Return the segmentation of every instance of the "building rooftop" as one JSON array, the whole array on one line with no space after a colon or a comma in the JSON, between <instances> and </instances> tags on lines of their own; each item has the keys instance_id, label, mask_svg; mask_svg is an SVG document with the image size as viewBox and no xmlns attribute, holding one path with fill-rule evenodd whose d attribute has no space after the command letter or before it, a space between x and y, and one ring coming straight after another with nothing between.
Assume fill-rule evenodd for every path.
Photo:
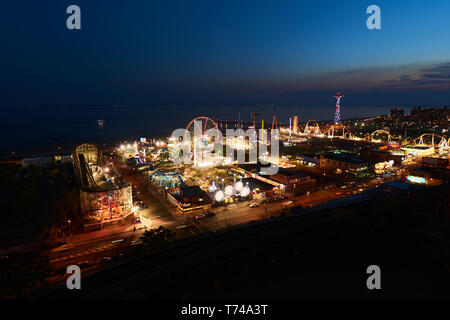
<instances>
[{"instance_id":1,"label":"building rooftop","mask_svg":"<svg viewBox=\"0 0 450 320\"><path fill-rule=\"evenodd\" d=\"M408 145L401 148L404 149L408 149L423 150L427 150L434 147L428 146L418 146Z\"/></svg>"},{"instance_id":2,"label":"building rooftop","mask_svg":"<svg viewBox=\"0 0 450 320\"><path fill-rule=\"evenodd\" d=\"M387 186L405 191L409 191L426 188L426 186L422 185L409 183L401 181L393 181L383 184L383 186Z\"/></svg>"},{"instance_id":3,"label":"building rooftop","mask_svg":"<svg viewBox=\"0 0 450 320\"><path fill-rule=\"evenodd\" d=\"M308 175L295 171L283 168L279 168L278 173L281 174L288 176L294 176L300 178L308 177Z\"/></svg>"},{"instance_id":4,"label":"building rooftop","mask_svg":"<svg viewBox=\"0 0 450 320\"><path fill-rule=\"evenodd\" d=\"M352 154L342 153L328 153L322 157L324 157L325 158L340 161L358 164L359 164L366 162L362 160L357 158Z\"/></svg>"},{"instance_id":5,"label":"building rooftop","mask_svg":"<svg viewBox=\"0 0 450 320\"><path fill-rule=\"evenodd\" d=\"M175 199L181 203L185 203L185 199L187 198L190 203L194 202L197 203L201 203L205 204L213 202L212 201L208 194L204 191L198 186L183 186L176 188L180 191L179 192L171 193L171 194Z\"/></svg>"},{"instance_id":6,"label":"building rooftop","mask_svg":"<svg viewBox=\"0 0 450 320\"><path fill-rule=\"evenodd\" d=\"M238 167L246 171L254 173L259 173L263 167L270 167L270 164L268 164L264 165L258 162L259 163L251 163L239 164Z\"/></svg>"},{"instance_id":7,"label":"building rooftop","mask_svg":"<svg viewBox=\"0 0 450 320\"><path fill-rule=\"evenodd\" d=\"M272 185L263 181L253 178L246 178L242 179L242 181L245 186L248 182L248 185L251 191L255 190L253 189L258 189L264 191L268 190L272 190L274 187L274 185Z\"/></svg>"}]
</instances>

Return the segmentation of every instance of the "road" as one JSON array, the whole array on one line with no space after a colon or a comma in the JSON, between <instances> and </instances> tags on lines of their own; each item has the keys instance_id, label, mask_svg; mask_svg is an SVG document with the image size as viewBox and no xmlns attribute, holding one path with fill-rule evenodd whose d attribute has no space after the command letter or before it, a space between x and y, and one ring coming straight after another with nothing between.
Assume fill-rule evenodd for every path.
<instances>
[{"instance_id":1,"label":"road","mask_svg":"<svg viewBox=\"0 0 450 320\"><path fill-rule=\"evenodd\" d=\"M265 203L253 208L248 206L255 201L247 201L211 209L215 216L198 219L191 217L180 216L175 208L167 201L167 197L161 192L156 190L145 177L130 170L122 163L115 161L115 166L125 179L132 183L134 191L138 193L140 198L148 208L138 213L144 223L135 225L138 230L133 231L134 226L131 225L77 235L69 239L69 246L63 251L49 251L50 264L56 269L64 269L69 265L87 261L95 262L104 256L113 257L121 254L126 255L130 247L140 243L139 237L145 230L144 226L151 227L157 227L162 226L175 231L177 239L194 236L202 233L221 230L233 226L238 226L279 215L286 208L300 205L304 207L313 206L336 199L346 197L356 192L360 192L361 186L365 189L377 186L382 183L401 178L399 176L387 177L381 180L377 178L371 180L362 185L354 185L350 184L344 185L327 186L303 195L290 197L286 199ZM56 282L60 281L64 278L64 274L60 274L51 279ZM95 270L103 266L97 264L85 270Z\"/></svg>"},{"instance_id":2,"label":"road","mask_svg":"<svg viewBox=\"0 0 450 320\"><path fill-rule=\"evenodd\" d=\"M51 250L44 252L48 255L51 267L57 270L64 270L68 265L77 264L84 261L94 262L103 257L116 257L121 254L126 255L130 247L140 243L139 238L146 229L150 228L162 226L175 231L177 239L189 237L205 231L182 219L177 219L175 213L175 209L165 200L165 196L159 192L148 187L144 177L134 174L129 174L121 163L116 161L115 166L125 179L132 183L134 190L139 191L139 196L148 208L144 210L136 210L136 214L140 216L143 223L136 225L137 230L133 231L134 225L110 228L92 232L75 235L72 237L66 237L67 245ZM60 282L64 277L64 273L50 278L50 282ZM96 264L85 270L92 270L101 267L101 265Z\"/></svg>"}]
</instances>

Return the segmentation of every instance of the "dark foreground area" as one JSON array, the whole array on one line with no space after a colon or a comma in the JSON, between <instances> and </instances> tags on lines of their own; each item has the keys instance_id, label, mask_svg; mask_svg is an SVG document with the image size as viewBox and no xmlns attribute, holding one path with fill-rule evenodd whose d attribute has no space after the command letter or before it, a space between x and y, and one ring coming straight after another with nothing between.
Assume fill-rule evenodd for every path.
<instances>
[{"instance_id":1,"label":"dark foreground area","mask_svg":"<svg viewBox=\"0 0 450 320\"><path fill-rule=\"evenodd\" d=\"M69 290L64 286L32 298L41 299L252 299L359 299L450 298L450 215L449 206L450 192L448 184L405 194L392 194L388 197L343 208L310 213L300 210L285 217L271 219L266 222L256 222L244 227L220 233L214 233L179 242L164 250L135 259L82 279L82 290ZM381 290L367 290L367 266L376 264L381 268Z\"/></svg>"}]
</instances>

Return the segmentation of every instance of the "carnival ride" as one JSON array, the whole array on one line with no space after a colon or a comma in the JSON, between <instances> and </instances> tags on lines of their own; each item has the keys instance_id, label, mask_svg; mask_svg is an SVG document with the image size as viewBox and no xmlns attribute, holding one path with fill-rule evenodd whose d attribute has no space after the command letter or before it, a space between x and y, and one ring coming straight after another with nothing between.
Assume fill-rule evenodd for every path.
<instances>
[{"instance_id":1,"label":"carnival ride","mask_svg":"<svg viewBox=\"0 0 450 320\"><path fill-rule=\"evenodd\" d=\"M318 122L315 120L308 120L308 121L305 126L304 132L303 132L304 134L321 135L320 128ZM313 123L313 125L309 124L312 123Z\"/></svg>"},{"instance_id":2,"label":"carnival ride","mask_svg":"<svg viewBox=\"0 0 450 320\"><path fill-rule=\"evenodd\" d=\"M88 190L92 190L97 188L97 184L93 176L91 166L98 166L99 152L97 146L90 144L86 143L76 147L73 153L74 169L75 175L77 182L81 189Z\"/></svg>"},{"instance_id":3,"label":"carnival ride","mask_svg":"<svg viewBox=\"0 0 450 320\"><path fill-rule=\"evenodd\" d=\"M346 126L342 124L332 124L321 130L319 124L314 120L309 120L305 125L304 131L298 134L300 135L315 136L319 137L332 138L330 139L336 138L361 141L361 140L376 143L380 143L394 141L401 141L403 145L427 146L436 147L442 150L448 150L450 145L450 138L434 133L425 133L415 138L402 140L400 137L395 137L387 129L378 129L364 136L360 136L355 134Z\"/></svg>"},{"instance_id":4,"label":"carnival ride","mask_svg":"<svg viewBox=\"0 0 450 320\"><path fill-rule=\"evenodd\" d=\"M339 124L341 119L340 118L340 101L344 95L339 92L336 94L332 96L336 98L336 107L334 120L334 124Z\"/></svg>"},{"instance_id":5,"label":"carnival ride","mask_svg":"<svg viewBox=\"0 0 450 320\"><path fill-rule=\"evenodd\" d=\"M215 130L219 131L218 127L215 121L208 117L202 116L198 117L197 117L190 121L186 128L186 131L190 133L192 138L196 135L201 135L202 138L206 138L206 135L211 132L215 133Z\"/></svg>"},{"instance_id":6,"label":"carnival ride","mask_svg":"<svg viewBox=\"0 0 450 320\"><path fill-rule=\"evenodd\" d=\"M250 189L247 182L245 186L242 181L242 180L238 181L234 181L232 185L222 185L222 188L217 182L217 185L213 182L209 188L209 192L214 192L214 198L216 202L221 202L228 198L235 197L247 197L250 193Z\"/></svg>"},{"instance_id":7,"label":"carnival ride","mask_svg":"<svg viewBox=\"0 0 450 320\"><path fill-rule=\"evenodd\" d=\"M86 226L92 222L97 227L103 223L108 222L118 221L127 217L131 214L132 208L132 194L131 185L120 179L112 173L110 167L102 163L101 153L96 145L86 143L76 147L73 152L74 171L80 194L80 209L84 219L89 223Z\"/></svg>"},{"instance_id":8,"label":"carnival ride","mask_svg":"<svg viewBox=\"0 0 450 320\"><path fill-rule=\"evenodd\" d=\"M186 128L182 144L194 151L192 156L194 161L194 166L201 168L209 167L224 160L222 156L218 155L213 152L216 143L223 143L220 141L222 135L215 121L208 117L204 116L199 116L190 121Z\"/></svg>"},{"instance_id":9,"label":"carnival ride","mask_svg":"<svg viewBox=\"0 0 450 320\"><path fill-rule=\"evenodd\" d=\"M443 153L449 149L450 142L450 138L447 138L441 135L440 135L433 133L425 133L413 139L407 140L404 142L407 144L419 146L428 146L435 147L439 148L440 152ZM438 139L438 144L436 139Z\"/></svg>"}]
</instances>

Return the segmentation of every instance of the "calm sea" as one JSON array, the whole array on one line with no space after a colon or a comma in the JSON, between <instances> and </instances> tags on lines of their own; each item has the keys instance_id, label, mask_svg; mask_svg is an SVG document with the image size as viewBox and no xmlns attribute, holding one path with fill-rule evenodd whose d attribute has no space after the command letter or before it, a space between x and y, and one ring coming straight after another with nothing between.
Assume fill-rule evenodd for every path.
<instances>
[{"instance_id":1,"label":"calm sea","mask_svg":"<svg viewBox=\"0 0 450 320\"><path fill-rule=\"evenodd\" d=\"M146 137L170 134L175 128L184 128L190 120L198 116L207 116L213 119L237 120L240 114L241 120L250 121L250 112L259 113L258 120L263 118L267 126L271 124L273 115L276 115L279 123L289 124L289 118L295 115L299 116L299 122L305 122L310 119L319 120L332 120L334 115L334 106L320 107L290 106L179 106L114 106L36 106L6 107L0 108L0 131L3 137L0 149L1 154L13 152L25 154L37 154L54 151L59 146L68 150L74 145L82 142L109 143L118 143L124 140L134 140L140 137ZM368 117L389 113L391 107L348 107L342 106L341 115L343 119ZM100 119L104 119L104 125L101 129L96 122ZM404 112L409 112L407 107Z\"/></svg>"}]
</instances>

